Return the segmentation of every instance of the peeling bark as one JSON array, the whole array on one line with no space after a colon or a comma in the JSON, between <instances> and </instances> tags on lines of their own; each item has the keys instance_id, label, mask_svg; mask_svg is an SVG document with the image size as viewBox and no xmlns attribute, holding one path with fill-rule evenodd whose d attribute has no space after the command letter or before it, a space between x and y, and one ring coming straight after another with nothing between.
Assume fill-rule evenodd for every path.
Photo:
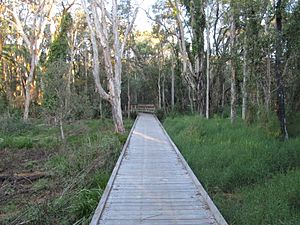
<instances>
[{"instance_id":1,"label":"peeling bark","mask_svg":"<svg viewBox=\"0 0 300 225\"><path fill-rule=\"evenodd\" d=\"M104 99L110 103L112 110L112 115L115 127L115 132L122 133L125 131L123 123L121 104L121 84L122 64L122 60L128 36L132 29L137 13L137 8L135 11L132 20L128 25L124 34L123 41L121 42L119 30L119 22L117 8L117 0L112 0L112 13L108 12L105 6L106 2L102 0L95 2L91 2L89 6L86 0L82 0L82 5L85 11L87 24L89 28L93 52L93 74L98 93ZM104 60L106 77L108 82L108 91L104 90L100 81L99 56L97 38L100 42L102 48ZM112 44L109 36L110 28L107 19L112 23Z\"/></svg>"}]
</instances>

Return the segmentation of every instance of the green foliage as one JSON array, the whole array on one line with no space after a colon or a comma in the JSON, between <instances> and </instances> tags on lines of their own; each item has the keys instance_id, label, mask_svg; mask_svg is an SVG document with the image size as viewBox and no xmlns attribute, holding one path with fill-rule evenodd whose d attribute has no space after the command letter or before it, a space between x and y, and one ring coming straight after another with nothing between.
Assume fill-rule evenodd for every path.
<instances>
[{"instance_id":1,"label":"green foliage","mask_svg":"<svg viewBox=\"0 0 300 225\"><path fill-rule=\"evenodd\" d=\"M155 114L160 121L164 121L165 117L166 117L165 112L163 109L156 109L155 112Z\"/></svg>"},{"instance_id":2,"label":"green foliage","mask_svg":"<svg viewBox=\"0 0 300 225\"><path fill-rule=\"evenodd\" d=\"M71 97L71 100L72 104L70 106L71 113L70 117L73 117L71 118L77 120L84 119L91 119L93 116L93 110L88 96L86 95L81 94L73 93Z\"/></svg>"},{"instance_id":3,"label":"green foliage","mask_svg":"<svg viewBox=\"0 0 300 225\"><path fill-rule=\"evenodd\" d=\"M285 174L279 174L268 180L258 185L246 187L242 189L238 189L235 193L231 194L218 193L214 199L221 209L230 224L248 225L259 224L268 224L281 225L279 224L292 225L299 224L300 220L299 205L300 196L299 193L299 182L300 170L290 171Z\"/></svg>"},{"instance_id":4,"label":"green foliage","mask_svg":"<svg viewBox=\"0 0 300 225\"><path fill-rule=\"evenodd\" d=\"M128 133L121 135L114 133L112 121L108 119L92 120L78 121L66 126L65 132L69 134L65 144L58 145L59 151L55 151L45 163L44 168L51 177L40 179L33 184L32 189L37 193L43 192L47 191L47 198L39 203L27 203L27 209L9 219L8 223L14 220L29 221L28 224L60 224L64 225L71 224L89 224L90 220L109 179L112 170L118 158L121 148L127 137ZM48 143L44 141L45 145L34 137L26 136L32 143L31 148L37 148L35 141L39 143L39 147L44 149L48 147ZM44 140L43 136L48 136L48 138L56 134L53 129L40 129L39 139ZM123 121L127 130L131 127L133 121ZM27 168L30 168L33 162L28 163ZM16 135L15 140L22 137Z\"/></svg>"},{"instance_id":5,"label":"green foliage","mask_svg":"<svg viewBox=\"0 0 300 225\"><path fill-rule=\"evenodd\" d=\"M299 211L300 209L300 192L299 187L297 190L296 188L292 190L290 189L289 188L288 199L288 205L291 210Z\"/></svg>"},{"instance_id":6,"label":"green foliage","mask_svg":"<svg viewBox=\"0 0 300 225\"><path fill-rule=\"evenodd\" d=\"M91 212L93 212L95 208L98 204L100 198L102 194L102 189L100 188L96 188L94 189L82 189L78 191L75 196L72 203L72 211L77 217L85 220L91 217Z\"/></svg>"},{"instance_id":7,"label":"green foliage","mask_svg":"<svg viewBox=\"0 0 300 225\"><path fill-rule=\"evenodd\" d=\"M1 126L0 127L0 148L21 149L43 148L50 149L54 148L58 145L57 140L55 133L55 129L49 127L44 124L38 124L35 122L25 122L16 117L12 117L2 116L0 119Z\"/></svg>"},{"instance_id":8,"label":"green foliage","mask_svg":"<svg viewBox=\"0 0 300 225\"><path fill-rule=\"evenodd\" d=\"M298 207L298 193L295 188L299 185L299 173L300 157L299 152L300 138L292 139L286 142L282 142L274 137L270 126L268 132L259 125L254 124L250 126L246 126L243 122L238 120L233 126L228 119L222 119L217 117L209 120L196 116L181 116L183 117L167 118L164 124L167 130L181 151L187 161L195 173L216 201L230 224L280 224L280 220L285 221L284 224L298 224L299 220L299 215L294 215L291 211L292 208ZM265 204L257 204L260 202Z\"/></svg>"},{"instance_id":9,"label":"green foliage","mask_svg":"<svg viewBox=\"0 0 300 225\"><path fill-rule=\"evenodd\" d=\"M8 102L4 95L3 95L0 93L0 114L3 114L5 112L8 107ZM2 85L0 80L0 90L1 92Z\"/></svg>"},{"instance_id":10,"label":"green foliage","mask_svg":"<svg viewBox=\"0 0 300 225\"><path fill-rule=\"evenodd\" d=\"M58 60L61 60L66 61L67 58L69 54L69 49L68 37L68 33L72 27L73 19L72 21L71 13L67 12L64 12L64 13L61 20L60 28L56 37L50 47L47 63L52 63Z\"/></svg>"},{"instance_id":11,"label":"green foliage","mask_svg":"<svg viewBox=\"0 0 300 225\"><path fill-rule=\"evenodd\" d=\"M24 121L17 118L16 117L0 116L0 134L3 134L18 135L26 133L27 131L32 129L33 127L33 125L29 122L24 122Z\"/></svg>"},{"instance_id":12,"label":"green foliage","mask_svg":"<svg viewBox=\"0 0 300 225\"><path fill-rule=\"evenodd\" d=\"M138 112L137 111L134 111L130 112L130 118L133 120L135 120L138 114Z\"/></svg>"},{"instance_id":13,"label":"green foliage","mask_svg":"<svg viewBox=\"0 0 300 225\"><path fill-rule=\"evenodd\" d=\"M116 136L117 136L119 141L121 142L119 143L125 144L125 143L127 139L127 134L117 133L116 132Z\"/></svg>"},{"instance_id":14,"label":"green foliage","mask_svg":"<svg viewBox=\"0 0 300 225\"><path fill-rule=\"evenodd\" d=\"M1 143L0 142L0 147L3 148L19 149L29 149L33 147L33 143L31 138L27 137L20 136L18 137L13 138L11 137L5 137Z\"/></svg>"},{"instance_id":15,"label":"green foliage","mask_svg":"<svg viewBox=\"0 0 300 225\"><path fill-rule=\"evenodd\" d=\"M294 137L299 137L300 133L300 112L291 112L287 117L287 126L289 134L289 136Z\"/></svg>"}]
</instances>

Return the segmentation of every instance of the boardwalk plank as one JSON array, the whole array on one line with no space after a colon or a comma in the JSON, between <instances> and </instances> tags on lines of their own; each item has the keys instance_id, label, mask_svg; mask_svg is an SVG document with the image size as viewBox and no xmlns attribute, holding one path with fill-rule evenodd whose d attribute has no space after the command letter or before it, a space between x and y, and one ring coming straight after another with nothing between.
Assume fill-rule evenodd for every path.
<instances>
[{"instance_id":1,"label":"boardwalk plank","mask_svg":"<svg viewBox=\"0 0 300 225\"><path fill-rule=\"evenodd\" d=\"M124 147L115 169L94 215L91 225L101 224L102 225L154 225L172 225L177 224L188 225L206 225L211 224L228 225L222 216L213 204L201 185L195 177L178 151L176 147L165 132L158 121L153 115L147 114L140 114L136 122Z\"/></svg>"}]
</instances>

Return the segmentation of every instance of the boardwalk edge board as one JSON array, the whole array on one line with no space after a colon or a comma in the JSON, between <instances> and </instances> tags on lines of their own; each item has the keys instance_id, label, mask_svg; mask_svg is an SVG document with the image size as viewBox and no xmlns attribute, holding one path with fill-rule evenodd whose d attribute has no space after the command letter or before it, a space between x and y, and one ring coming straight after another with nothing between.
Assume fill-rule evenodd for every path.
<instances>
[{"instance_id":1,"label":"boardwalk edge board","mask_svg":"<svg viewBox=\"0 0 300 225\"><path fill-rule=\"evenodd\" d=\"M157 117L154 114L154 116L158 122L158 123L167 137L169 139L168 140L173 147L175 151L178 156L189 174L200 193L206 202L216 221L219 225L228 225L228 224L216 206L211 199L208 194L205 190L203 186L198 179L182 155L179 150L166 131Z\"/></svg>"},{"instance_id":2,"label":"boardwalk edge board","mask_svg":"<svg viewBox=\"0 0 300 225\"><path fill-rule=\"evenodd\" d=\"M126 141L122 149L121 153L115 166L108 182L98 205L91 220L90 225L98 225L106 203L113 186L113 184L114 182L119 169L124 156L128 146L134 129L139 118L139 115L137 115L137 117L133 125Z\"/></svg>"}]
</instances>

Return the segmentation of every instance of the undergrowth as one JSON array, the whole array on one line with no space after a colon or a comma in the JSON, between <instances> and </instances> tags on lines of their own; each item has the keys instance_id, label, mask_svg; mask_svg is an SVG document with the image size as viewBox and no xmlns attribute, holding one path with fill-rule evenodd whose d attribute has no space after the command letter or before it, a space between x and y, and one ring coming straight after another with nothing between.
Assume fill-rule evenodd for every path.
<instances>
[{"instance_id":1,"label":"undergrowth","mask_svg":"<svg viewBox=\"0 0 300 225\"><path fill-rule=\"evenodd\" d=\"M255 124L247 126L243 122L238 120L233 126L228 119L216 118L207 120L198 116L180 116L166 119L164 124L167 130L191 167L222 211L229 223L238 225L247 224L300 224L299 210L293 210L298 208L300 194L298 190L300 185L299 173L300 157L299 147L300 145L300 137L291 139L285 143L277 138L277 130L271 128L277 126L267 124L263 125Z\"/></svg>"},{"instance_id":2,"label":"undergrowth","mask_svg":"<svg viewBox=\"0 0 300 225\"><path fill-rule=\"evenodd\" d=\"M21 199L26 197L19 196L19 201L8 200L0 208L0 213L6 213L6 217L0 216L0 224L22 224L20 223L51 225L58 224L62 225L66 224L88 224L103 192L110 176L112 170L118 157L122 146L126 140L128 133L121 135L117 135L113 130L113 124L111 120L105 119L99 120L81 120L65 126L66 140L65 142L60 141L57 128L36 123L25 124L21 121L15 121L0 129L1 138L0 149L17 152L28 151L39 151L40 148L51 152L43 165L39 166L49 175L32 183L30 189L33 195L26 199ZM125 121L126 130L129 131L133 121ZM23 129L17 131L20 127Z\"/></svg>"}]
</instances>

